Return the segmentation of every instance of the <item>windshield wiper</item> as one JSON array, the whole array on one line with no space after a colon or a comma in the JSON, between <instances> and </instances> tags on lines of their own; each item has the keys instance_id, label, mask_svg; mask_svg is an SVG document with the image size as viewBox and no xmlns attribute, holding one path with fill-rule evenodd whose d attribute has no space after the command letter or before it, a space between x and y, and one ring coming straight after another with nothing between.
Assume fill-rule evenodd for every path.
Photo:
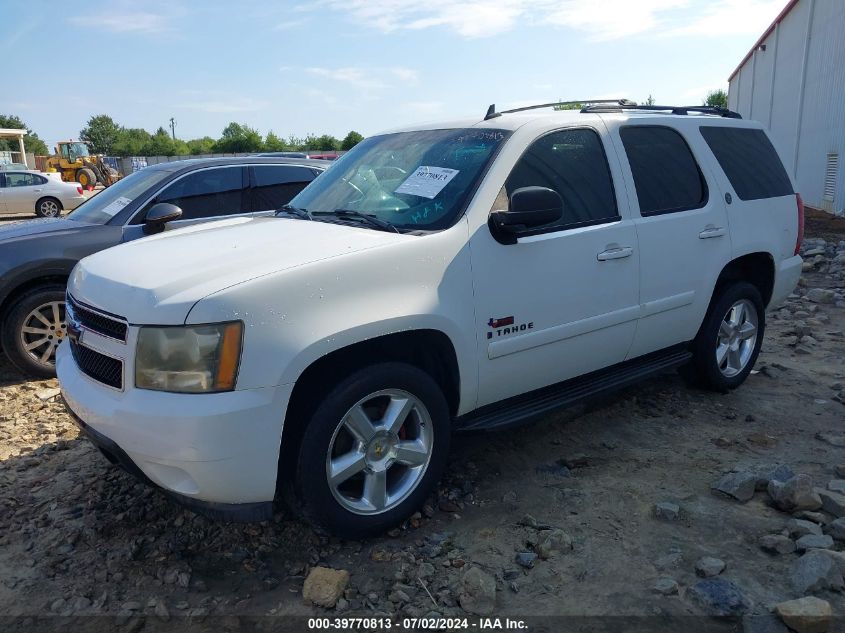
<instances>
[{"instance_id":1,"label":"windshield wiper","mask_svg":"<svg viewBox=\"0 0 845 633\"><path fill-rule=\"evenodd\" d=\"M281 214L286 214L301 219L310 220L314 220L313 215L305 209L295 207L289 204L286 204L276 211L274 215L278 217Z\"/></svg>"},{"instance_id":2,"label":"windshield wiper","mask_svg":"<svg viewBox=\"0 0 845 633\"><path fill-rule=\"evenodd\" d=\"M315 212L315 215L333 215L342 218L353 218L361 220L369 225L384 231L402 233L395 225L388 221L371 214L366 214L356 210L346 209L337 209L331 212Z\"/></svg>"}]
</instances>

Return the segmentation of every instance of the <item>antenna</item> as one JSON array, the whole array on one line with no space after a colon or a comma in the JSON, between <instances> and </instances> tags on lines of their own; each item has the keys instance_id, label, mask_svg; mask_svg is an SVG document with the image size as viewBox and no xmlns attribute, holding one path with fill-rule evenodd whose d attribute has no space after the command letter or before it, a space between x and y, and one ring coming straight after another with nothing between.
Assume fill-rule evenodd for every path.
<instances>
[{"instance_id":1,"label":"antenna","mask_svg":"<svg viewBox=\"0 0 845 633\"><path fill-rule=\"evenodd\" d=\"M501 116L501 113L497 113L495 108L495 104L491 104L488 109L484 118L484 120L487 120Z\"/></svg>"}]
</instances>

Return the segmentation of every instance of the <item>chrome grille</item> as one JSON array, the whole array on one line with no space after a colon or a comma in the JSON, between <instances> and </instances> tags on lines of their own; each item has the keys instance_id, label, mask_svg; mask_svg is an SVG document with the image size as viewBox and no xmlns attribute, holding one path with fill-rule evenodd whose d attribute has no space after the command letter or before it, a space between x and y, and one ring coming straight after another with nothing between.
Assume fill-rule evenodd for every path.
<instances>
[{"instance_id":1,"label":"chrome grille","mask_svg":"<svg viewBox=\"0 0 845 633\"><path fill-rule=\"evenodd\" d=\"M80 303L68 293L66 302L69 313L67 321L73 321L83 328L125 343L128 329L127 323L120 317L110 316L94 310Z\"/></svg>"}]
</instances>

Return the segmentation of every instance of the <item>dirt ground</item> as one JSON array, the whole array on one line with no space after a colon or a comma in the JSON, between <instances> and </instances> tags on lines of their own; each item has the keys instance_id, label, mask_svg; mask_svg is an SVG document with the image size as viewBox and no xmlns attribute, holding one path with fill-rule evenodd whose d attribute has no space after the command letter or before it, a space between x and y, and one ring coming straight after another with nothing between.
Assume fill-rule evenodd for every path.
<instances>
[{"instance_id":1,"label":"dirt ground","mask_svg":"<svg viewBox=\"0 0 845 633\"><path fill-rule=\"evenodd\" d=\"M157 623L178 621L209 630L239 630L247 616L321 616L467 616L464 584L467 571L478 568L495 581L494 616L625 616L622 621L706 614L690 589L699 582L694 565L703 556L717 557L727 565L718 578L731 580L744 597L747 614L769 614L776 603L800 597L790 579L800 553L773 555L760 549L760 537L781 532L791 516L775 508L764 490L745 503L712 493L711 486L726 471L785 465L824 488L845 461L845 436L845 302L816 303L803 296L811 287L845 292L845 273L828 271L845 235L840 228L810 217L807 236L827 238L827 254L809 257L798 294L770 314L762 354L746 384L731 394L716 394L689 387L674 373L654 379L590 406L564 412L534 425L504 432L455 437L448 475L425 508L400 529L367 542L344 542L318 535L282 511L266 524L241 525L213 523L184 509L110 465L77 431L55 393L56 381L26 381L1 360L0 369L0 613L5 631L17 630L36 616L115 615L102 630L151 630ZM316 565L350 571L349 585L333 610L303 605L302 590L306 574ZM526 564L551 528L560 528L572 541L526 568L516 561L521 552ZM829 602L835 615L845 615L845 595L821 588L812 592ZM665 501L678 505L678 517L657 518L654 505ZM765 630L739 619L716 630ZM664 595L653 588L660 577L679 584ZM785 631L778 620L765 620L766 631ZM829 523L834 517L823 511L812 517L816 523ZM805 251L817 246L809 239Z\"/></svg>"}]
</instances>

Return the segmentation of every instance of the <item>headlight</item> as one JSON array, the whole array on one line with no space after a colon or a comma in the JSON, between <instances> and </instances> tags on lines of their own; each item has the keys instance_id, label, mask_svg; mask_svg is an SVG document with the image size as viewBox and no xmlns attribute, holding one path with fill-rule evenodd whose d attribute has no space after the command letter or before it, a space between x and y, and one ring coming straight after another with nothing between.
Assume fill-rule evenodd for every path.
<instances>
[{"instance_id":1,"label":"headlight","mask_svg":"<svg viewBox=\"0 0 845 633\"><path fill-rule=\"evenodd\" d=\"M135 365L135 387L145 389L189 393L204 393L234 390L242 344L243 323L238 322L192 326L144 327L140 329L137 345Z\"/></svg>"}]
</instances>

